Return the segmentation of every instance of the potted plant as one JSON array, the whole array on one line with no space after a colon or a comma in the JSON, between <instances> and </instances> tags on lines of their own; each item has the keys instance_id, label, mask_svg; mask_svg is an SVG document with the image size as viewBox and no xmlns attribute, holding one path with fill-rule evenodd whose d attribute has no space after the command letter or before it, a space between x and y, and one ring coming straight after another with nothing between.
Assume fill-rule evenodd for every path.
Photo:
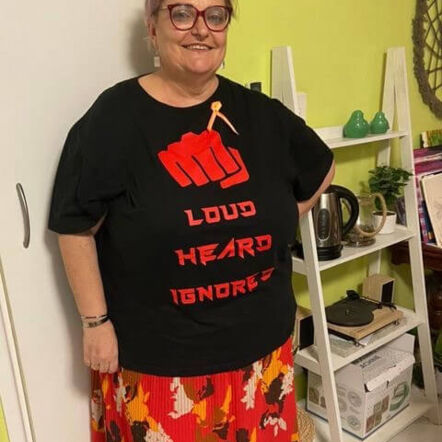
<instances>
[{"instance_id":1,"label":"potted plant","mask_svg":"<svg viewBox=\"0 0 442 442\"><path fill-rule=\"evenodd\" d=\"M379 234L390 233L394 232L397 217L395 209L398 198L402 195L404 186L406 185L413 174L401 168L397 168L387 165L383 165L369 171L370 177L368 182L370 190L373 193L377 192L383 194L387 207L387 218L383 227ZM374 212L375 221L375 225L378 226L382 218L382 213ZM377 200L376 204L376 208L380 210L379 202Z\"/></svg>"}]
</instances>

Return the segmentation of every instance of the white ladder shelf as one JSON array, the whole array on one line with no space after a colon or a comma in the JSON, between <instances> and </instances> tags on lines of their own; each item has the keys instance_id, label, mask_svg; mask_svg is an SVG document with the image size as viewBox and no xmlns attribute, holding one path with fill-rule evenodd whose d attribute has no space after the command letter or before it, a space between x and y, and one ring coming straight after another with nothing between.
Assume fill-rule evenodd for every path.
<instances>
[{"instance_id":1,"label":"white ladder shelf","mask_svg":"<svg viewBox=\"0 0 442 442\"><path fill-rule=\"evenodd\" d=\"M335 381L335 371L403 334L417 326L425 389L425 398L411 398L410 405L364 440L376 442L388 441L412 422L423 415L427 415L433 423L442 424L439 411L428 318L416 193L413 179L405 188L405 199L407 227L397 226L394 234L377 236L375 244L362 248L344 248L342 256L332 261L318 261L313 222L311 211L299 221L305 259L293 258L293 271L307 276L315 333L315 344L296 353L295 363L321 376L325 395L328 423L312 415L319 440L338 442L361 440L342 430ZM341 357L331 352L326 319L321 276L322 271L363 256L367 258L367 275L380 273L382 250L405 239L409 244L413 295L415 310L401 309L404 313L404 320L390 333L382 336L365 347L357 348L351 356ZM413 171L413 151L405 54L404 48L388 48L387 55L382 109L389 122L397 121L396 128L382 135L374 135L359 139L342 138L342 126L315 129L319 136L332 148L350 148L357 145L378 142L377 165L390 164L391 140L399 139L402 168ZM291 110L299 110L290 47L280 47L272 49L272 96L279 99Z\"/></svg>"}]
</instances>

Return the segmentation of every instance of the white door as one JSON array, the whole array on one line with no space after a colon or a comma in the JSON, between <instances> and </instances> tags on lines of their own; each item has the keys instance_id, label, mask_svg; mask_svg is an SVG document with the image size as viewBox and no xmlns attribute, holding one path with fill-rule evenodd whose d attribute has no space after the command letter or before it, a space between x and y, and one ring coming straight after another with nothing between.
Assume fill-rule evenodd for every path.
<instances>
[{"instance_id":1,"label":"white door","mask_svg":"<svg viewBox=\"0 0 442 442\"><path fill-rule=\"evenodd\" d=\"M6 423L6 428L10 441L26 441L26 438L31 439L32 435L27 412L26 399L23 386L20 368L16 352L16 347L14 341L13 325L7 312L9 311L8 299L4 287L1 271L1 261L0 264L0 369L0 406L2 407L4 415L8 416Z\"/></svg>"},{"instance_id":2,"label":"white door","mask_svg":"<svg viewBox=\"0 0 442 442\"><path fill-rule=\"evenodd\" d=\"M41 0L2 2L0 22L0 252L11 311L10 319L14 323L17 341L16 352L21 363L31 422L36 442L84 442L88 440L88 396L89 381L87 369L82 365L81 346L81 331L74 303L65 278L54 234L46 230L51 188L61 148L69 128L86 110L100 92L118 81L148 70L150 65L144 41L143 0ZM16 187L18 182L23 188L30 216L30 244L26 249L23 245L25 218ZM12 394L10 389L4 391L0 382L2 402ZM7 423L15 419L8 407L5 411ZM25 441L23 435L12 438L12 442ZM2 342L1 357L6 353Z\"/></svg>"}]
</instances>

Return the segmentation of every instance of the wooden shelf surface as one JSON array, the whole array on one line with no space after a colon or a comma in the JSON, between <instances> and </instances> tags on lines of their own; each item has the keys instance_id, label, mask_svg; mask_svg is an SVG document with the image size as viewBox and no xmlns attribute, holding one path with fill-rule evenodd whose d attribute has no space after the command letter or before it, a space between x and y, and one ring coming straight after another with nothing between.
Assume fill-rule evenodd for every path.
<instances>
[{"instance_id":1,"label":"wooden shelf surface","mask_svg":"<svg viewBox=\"0 0 442 442\"><path fill-rule=\"evenodd\" d=\"M321 271L326 270L341 264L367 255L403 241L408 240L416 235L405 227L400 225L396 225L395 233L378 235L376 237L376 241L372 246L356 247L350 247L344 246L341 257L333 260L325 261L319 261L319 270ZM305 263L303 259L293 256L292 259L292 267L294 272L306 275Z\"/></svg>"},{"instance_id":2,"label":"wooden shelf surface","mask_svg":"<svg viewBox=\"0 0 442 442\"><path fill-rule=\"evenodd\" d=\"M354 346L354 352L345 357L339 355L332 352L331 354L334 371L338 370L349 364L355 360L373 351L414 328L424 322L414 311L397 306L397 308L403 312L404 316L401 320L398 325L390 325L374 333L372 341L365 346ZM295 363L321 376L321 373L318 358L317 347L312 345L297 352L295 356Z\"/></svg>"},{"instance_id":3,"label":"wooden shelf surface","mask_svg":"<svg viewBox=\"0 0 442 442\"><path fill-rule=\"evenodd\" d=\"M389 131L384 134L370 134L362 138L345 138L342 136L343 130L343 126L337 126L333 127L327 127L315 129L315 131L328 146L332 149L344 147L349 147L357 145L377 142L391 139L400 138L408 135L407 131Z\"/></svg>"}]
</instances>

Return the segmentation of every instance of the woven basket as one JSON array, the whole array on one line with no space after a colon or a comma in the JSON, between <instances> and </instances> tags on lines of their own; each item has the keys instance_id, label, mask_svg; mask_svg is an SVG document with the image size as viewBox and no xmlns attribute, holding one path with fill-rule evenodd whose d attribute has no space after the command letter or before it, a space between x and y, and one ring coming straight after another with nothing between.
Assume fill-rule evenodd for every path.
<instances>
[{"instance_id":1,"label":"woven basket","mask_svg":"<svg viewBox=\"0 0 442 442\"><path fill-rule=\"evenodd\" d=\"M299 432L300 442L313 442L315 435L315 430L314 426L313 421L306 411L302 408L298 407L297 412L298 426Z\"/></svg>"}]
</instances>

